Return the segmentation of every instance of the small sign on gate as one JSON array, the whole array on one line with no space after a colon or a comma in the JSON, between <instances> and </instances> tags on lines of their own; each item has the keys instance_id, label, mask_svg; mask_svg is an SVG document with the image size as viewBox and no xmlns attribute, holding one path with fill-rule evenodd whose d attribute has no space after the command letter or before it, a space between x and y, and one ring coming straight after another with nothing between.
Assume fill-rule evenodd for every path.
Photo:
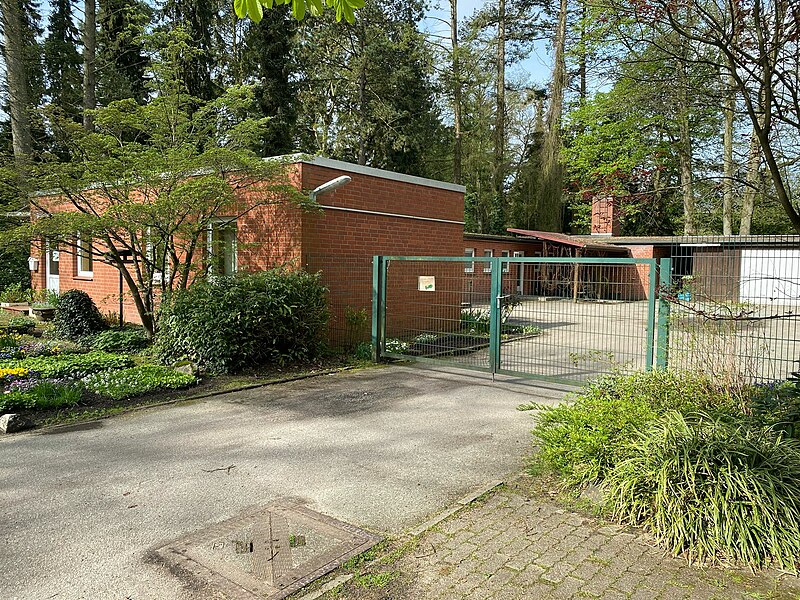
<instances>
[{"instance_id":1,"label":"small sign on gate","mask_svg":"<svg viewBox=\"0 0 800 600\"><path fill-rule=\"evenodd\" d=\"M435 276L418 276L418 290L421 291L431 292L435 291Z\"/></svg>"}]
</instances>

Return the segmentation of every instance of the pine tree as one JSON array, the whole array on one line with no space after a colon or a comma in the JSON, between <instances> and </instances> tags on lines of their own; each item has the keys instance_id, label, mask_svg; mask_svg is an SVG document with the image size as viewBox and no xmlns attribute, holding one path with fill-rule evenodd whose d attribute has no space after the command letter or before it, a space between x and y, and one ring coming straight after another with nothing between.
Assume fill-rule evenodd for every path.
<instances>
[{"instance_id":1,"label":"pine tree","mask_svg":"<svg viewBox=\"0 0 800 600\"><path fill-rule=\"evenodd\" d=\"M80 34L73 21L71 0L54 0L48 22L48 34L43 43L44 56L45 94L49 102L76 121L80 119L82 96L82 81L81 68L82 58L78 50Z\"/></svg>"},{"instance_id":2,"label":"pine tree","mask_svg":"<svg viewBox=\"0 0 800 600\"><path fill-rule=\"evenodd\" d=\"M97 54L96 59L97 69L98 101L103 105L115 100L131 98L142 104L146 98L146 86L145 75L148 63L141 37L150 19L152 11L145 3L138 0L99 0L99 33L97 37Z\"/></svg>"}]
</instances>

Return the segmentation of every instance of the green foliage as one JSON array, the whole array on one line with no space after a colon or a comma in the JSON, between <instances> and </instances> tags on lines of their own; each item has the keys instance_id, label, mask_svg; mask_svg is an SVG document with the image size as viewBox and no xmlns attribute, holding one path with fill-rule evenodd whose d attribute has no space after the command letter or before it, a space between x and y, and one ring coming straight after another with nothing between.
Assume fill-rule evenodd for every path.
<instances>
[{"instance_id":1,"label":"green foliage","mask_svg":"<svg viewBox=\"0 0 800 600\"><path fill-rule=\"evenodd\" d=\"M0 302L9 303L21 303L28 302L30 298L30 290L22 285L20 282L15 282L8 285L0 294Z\"/></svg>"},{"instance_id":2,"label":"green foliage","mask_svg":"<svg viewBox=\"0 0 800 600\"><path fill-rule=\"evenodd\" d=\"M11 391L0 395L0 413L21 409L46 410L76 405L81 399L81 386L68 384L69 385L58 384L46 381L42 381L25 391Z\"/></svg>"},{"instance_id":3,"label":"green foliage","mask_svg":"<svg viewBox=\"0 0 800 600\"><path fill-rule=\"evenodd\" d=\"M89 374L105 370L120 369L133 366L133 362L130 356L111 354L99 351L93 351L85 354L61 354L53 356L43 356L18 359L12 359L0 360L0 369L14 369L23 368L36 373L43 378L59 378L68 377L77 379Z\"/></svg>"},{"instance_id":4,"label":"green foliage","mask_svg":"<svg viewBox=\"0 0 800 600\"><path fill-rule=\"evenodd\" d=\"M157 365L145 365L124 369L100 372L87 376L82 380L87 389L99 395L119 400L161 390L179 389L190 386L196 383L196 378L192 375L179 372L171 368Z\"/></svg>"},{"instance_id":5,"label":"green foliage","mask_svg":"<svg viewBox=\"0 0 800 600\"><path fill-rule=\"evenodd\" d=\"M774 429L753 426L752 420L723 418L703 412L687 415L671 411L634 436L628 452L629 456L618 464L605 483L611 510L622 521L647 526L674 555L685 552L691 557L701 559L734 559L755 566L766 566L773 561L783 568L797 572L800 548L800 442L784 437Z\"/></svg>"},{"instance_id":6,"label":"green foliage","mask_svg":"<svg viewBox=\"0 0 800 600\"><path fill-rule=\"evenodd\" d=\"M318 276L299 271L278 269L260 273L211 278L197 282L188 289L176 294L163 313L156 346L159 357L166 362L188 359L211 373L235 372L248 367L255 367L274 362L283 363L309 359L318 354L323 346L322 337L328 316L324 290Z\"/></svg>"},{"instance_id":7,"label":"green foliage","mask_svg":"<svg viewBox=\"0 0 800 600\"><path fill-rule=\"evenodd\" d=\"M36 321L28 317L18 316L10 318L2 329L10 333L29 334L36 328Z\"/></svg>"},{"instance_id":8,"label":"green foliage","mask_svg":"<svg viewBox=\"0 0 800 600\"><path fill-rule=\"evenodd\" d=\"M291 5L293 17L297 20L303 20L308 12L315 16L321 15L325 6L334 8L336 13L336 22L340 21L344 18L349 23L353 23L355 19L355 10L362 8L365 4L365 0L234 0L234 10L239 19L249 18L257 23L261 21L265 8L271 10L274 6Z\"/></svg>"},{"instance_id":9,"label":"green foliage","mask_svg":"<svg viewBox=\"0 0 800 600\"><path fill-rule=\"evenodd\" d=\"M473 333L479 333L488 334L490 330L490 316L488 310L480 309L464 309L461 311L460 324L461 330Z\"/></svg>"},{"instance_id":10,"label":"green foliage","mask_svg":"<svg viewBox=\"0 0 800 600\"><path fill-rule=\"evenodd\" d=\"M69 290L60 296L53 325L53 330L56 335L72 341L78 341L100 332L106 328L106 324L92 298L85 292L81 290Z\"/></svg>"},{"instance_id":11,"label":"green foliage","mask_svg":"<svg viewBox=\"0 0 800 600\"><path fill-rule=\"evenodd\" d=\"M150 344L150 339L144 330L140 328L126 328L124 329L110 329L99 333L92 339L91 344L93 349L109 352L135 352L144 348Z\"/></svg>"},{"instance_id":12,"label":"green foliage","mask_svg":"<svg viewBox=\"0 0 800 600\"><path fill-rule=\"evenodd\" d=\"M716 406L720 409L734 405L734 399L723 396L704 378L692 375L657 370L633 375L607 377L592 384L568 403L553 407L542 407L533 434L539 446L539 460L555 470L571 485L583 485L603 479L614 465L627 456L628 450L626 442L636 432L646 427L666 410L684 411Z\"/></svg>"}]
</instances>

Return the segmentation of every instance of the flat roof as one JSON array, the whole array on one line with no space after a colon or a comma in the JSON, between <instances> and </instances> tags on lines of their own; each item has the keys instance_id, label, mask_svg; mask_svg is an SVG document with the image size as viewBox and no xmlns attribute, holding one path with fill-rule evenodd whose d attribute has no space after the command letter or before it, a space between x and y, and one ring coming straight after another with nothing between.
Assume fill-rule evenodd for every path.
<instances>
[{"instance_id":1,"label":"flat roof","mask_svg":"<svg viewBox=\"0 0 800 600\"><path fill-rule=\"evenodd\" d=\"M604 236L578 235L570 236L575 239L588 242L602 241L604 245L659 245L664 246L695 245L699 246L713 244L718 245L753 246L776 245L800 246L800 235L748 235L744 236L734 235L727 236L721 235L675 236Z\"/></svg>"},{"instance_id":2,"label":"flat roof","mask_svg":"<svg viewBox=\"0 0 800 600\"><path fill-rule=\"evenodd\" d=\"M323 157L298 154L272 157L278 159L292 159L296 162L334 169L346 172L360 174L417 185L446 190L464 194L466 190L465 186L447 182L399 173L391 171Z\"/></svg>"}]
</instances>

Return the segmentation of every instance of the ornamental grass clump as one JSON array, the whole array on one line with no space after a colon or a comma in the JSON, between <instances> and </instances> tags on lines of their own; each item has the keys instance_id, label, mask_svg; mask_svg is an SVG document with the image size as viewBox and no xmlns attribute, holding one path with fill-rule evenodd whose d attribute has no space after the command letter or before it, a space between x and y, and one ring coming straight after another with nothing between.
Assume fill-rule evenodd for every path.
<instances>
[{"instance_id":1,"label":"ornamental grass clump","mask_svg":"<svg viewBox=\"0 0 800 600\"><path fill-rule=\"evenodd\" d=\"M760 426L746 416L715 415L704 411L686 414L670 411L634 436L628 447L628 456L613 467L603 485L610 511L621 522L646 526L673 555L684 553L691 559L706 560L723 559L741 561L753 566L776 565L797 573L800 557L800 443L774 428Z\"/></svg>"},{"instance_id":2,"label":"ornamental grass clump","mask_svg":"<svg viewBox=\"0 0 800 600\"><path fill-rule=\"evenodd\" d=\"M543 464L559 473L567 484L579 486L602 480L611 468L628 454L627 442L636 432L645 428L661 414L668 410L688 411L704 408L726 409L735 403L734 399L718 392L706 378L666 371L651 371L622 376L610 376L594 382L567 403L553 407L533 405L526 407L540 410L533 434L539 450L537 458Z\"/></svg>"}]
</instances>

